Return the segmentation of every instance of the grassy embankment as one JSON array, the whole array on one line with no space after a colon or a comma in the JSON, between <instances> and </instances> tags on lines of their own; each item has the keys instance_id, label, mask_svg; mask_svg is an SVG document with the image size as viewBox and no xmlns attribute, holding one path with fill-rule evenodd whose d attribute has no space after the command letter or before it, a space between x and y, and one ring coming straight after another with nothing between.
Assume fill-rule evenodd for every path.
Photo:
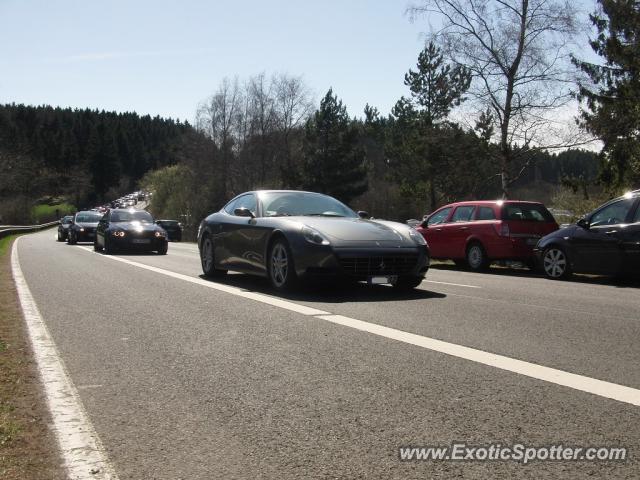
<instances>
[{"instance_id":1,"label":"grassy embankment","mask_svg":"<svg viewBox=\"0 0 640 480\"><path fill-rule=\"evenodd\" d=\"M11 272L10 261L11 245L16 236L10 236L0 239L0 478L4 480L54 480L66 478L65 473L55 447L56 443L53 433L49 429L50 420L36 367L32 355Z\"/></svg>"}]
</instances>

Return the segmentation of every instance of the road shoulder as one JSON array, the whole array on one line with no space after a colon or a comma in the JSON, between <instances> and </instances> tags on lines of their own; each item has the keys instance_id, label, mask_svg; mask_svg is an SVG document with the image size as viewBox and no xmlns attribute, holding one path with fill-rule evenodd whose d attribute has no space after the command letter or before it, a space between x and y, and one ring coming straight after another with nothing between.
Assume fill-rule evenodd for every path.
<instances>
[{"instance_id":1,"label":"road shoulder","mask_svg":"<svg viewBox=\"0 0 640 480\"><path fill-rule=\"evenodd\" d=\"M55 480L67 477L57 450L55 436L49 427L51 420L47 409L42 387L34 360L19 303L15 286L12 279L10 257L12 237L0 240L4 244L0 250L0 477L6 480L39 479Z\"/></svg>"}]
</instances>

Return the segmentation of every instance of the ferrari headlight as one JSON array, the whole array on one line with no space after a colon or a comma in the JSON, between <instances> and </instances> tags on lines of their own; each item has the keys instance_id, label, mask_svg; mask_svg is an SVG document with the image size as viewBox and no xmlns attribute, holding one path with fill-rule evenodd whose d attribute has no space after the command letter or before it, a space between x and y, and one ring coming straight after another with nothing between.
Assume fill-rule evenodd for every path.
<instances>
[{"instance_id":1,"label":"ferrari headlight","mask_svg":"<svg viewBox=\"0 0 640 480\"><path fill-rule=\"evenodd\" d=\"M417 231L415 229L411 228L409 230L409 236L419 245L427 245L427 243L423 236Z\"/></svg>"},{"instance_id":2,"label":"ferrari headlight","mask_svg":"<svg viewBox=\"0 0 640 480\"><path fill-rule=\"evenodd\" d=\"M318 245L330 245L329 240L325 238L322 234L315 229L307 226L303 226L302 233L305 239L309 242Z\"/></svg>"}]
</instances>

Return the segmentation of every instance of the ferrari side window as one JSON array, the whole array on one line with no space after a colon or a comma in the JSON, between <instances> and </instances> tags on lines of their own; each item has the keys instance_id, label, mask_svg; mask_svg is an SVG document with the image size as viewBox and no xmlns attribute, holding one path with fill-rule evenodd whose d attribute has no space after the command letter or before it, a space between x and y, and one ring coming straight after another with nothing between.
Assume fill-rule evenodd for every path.
<instances>
[{"instance_id":1,"label":"ferrari side window","mask_svg":"<svg viewBox=\"0 0 640 480\"><path fill-rule=\"evenodd\" d=\"M234 203L233 210L240 208L246 208L252 212L255 217L257 210L257 204L255 196L252 194L248 194L250 195L245 195L237 199Z\"/></svg>"}]
</instances>

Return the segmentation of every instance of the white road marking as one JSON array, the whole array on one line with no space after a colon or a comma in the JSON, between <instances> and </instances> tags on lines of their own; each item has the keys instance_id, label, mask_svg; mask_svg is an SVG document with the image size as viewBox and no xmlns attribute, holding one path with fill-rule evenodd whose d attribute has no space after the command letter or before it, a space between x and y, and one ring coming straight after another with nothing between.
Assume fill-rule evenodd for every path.
<instances>
[{"instance_id":1,"label":"white road marking","mask_svg":"<svg viewBox=\"0 0 640 480\"><path fill-rule=\"evenodd\" d=\"M423 280L423 282L433 283L438 284L446 285L463 287L470 288L474 288L478 289L482 288L482 287L474 285L470 285L454 283L438 281L430 280Z\"/></svg>"},{"instance_id":2,"label":"white road marking","mask_svg":"<svg viewBox=\"0 0 640 480\"><path fill-rule=\"evenodd\" d=\"M447 342L402 331L391 328L338 315L326 315L315 317L337 324L420 347L522 375L547 382L638 406L640 406L640 390L540 365Z\"/></svg>"},{"instance_id":3,"label":"white road marking","mask_svg":"<svg viewBox=\"0 0 640 480\"><path fill-rule=\"evenodd\" d=\"M630 404L640 406L640 390L520 360L407 332L339 315L331 314L293 303L264 295L245 291L238 288L211 282L113 256L103 256L103 257L172 277L230 293L311 316L322 320L441 353L547 382ZM78 247L90 252L94 251L85 247Z\"/></svg>"},{"instance_id":4,"label":"white road marking","mask_svg":"<svg viewBox=\"0 0 640 480\"><path fill-rule=\"evenodd\" d=\"M99 255L103 258L121 262L151 271L162 274L185 281L253 300L309 316L329 314L328 312L309 307L292 302L283 300L263 294L247 291L240 288L213 282L199 278L189 276L159 268L111 255ZM78 248L91 253L95 253L91 248L80 246Z\"/></svg>"},{"instance_id":5,"label":"white road marking","mask_svg":"<svg viewBox=\"0 0 640 480\"><path fill-rule=\"evenodd\" d=\"M117 477L105 454L99 439L93 428L83 407L77 391L67 373L63 362L34 301L20 267L18 249L19 237L13 244L11 261L12 271L34 355L42 381L48 406L53 422L53 428L70 479L79 480L92 479L117 480Z\"/></svg>"}]
</instances>

